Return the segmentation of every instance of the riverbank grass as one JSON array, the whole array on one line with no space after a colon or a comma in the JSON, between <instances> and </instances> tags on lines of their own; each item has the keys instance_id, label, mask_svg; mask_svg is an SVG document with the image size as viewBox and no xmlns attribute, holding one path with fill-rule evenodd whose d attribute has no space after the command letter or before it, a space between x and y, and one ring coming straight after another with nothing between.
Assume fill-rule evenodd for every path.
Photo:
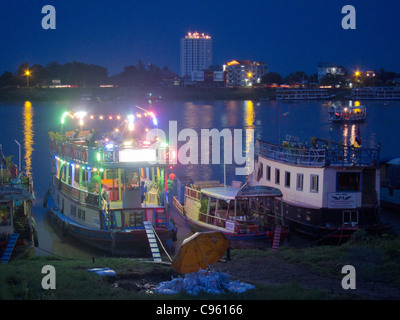
<instances>
[{"instance_id":1,"label":"riverbank grass","mask_svg":"<svg viewBox=\"0 0 400 320\"><path fill-rule=\"evenodd\" d=\"M255 283L256 288L240 294L230 293L215 295L204 293L194 296L183 292L173 295L161 295L154 293L154 288L160 283L179 276L168 264L157 264L141 259L113 258L96 258L95 262L90 259L62 259L51 256L12 260L9 264L0 264L0 300L192 300L197 299L208 300L212 299L225 300L324 300L344 298L328 292L304 288L294 281L283 284L263 284ZM379 238L366 241L354 241L338 246L321 246L303 249L283 247L276 254L269 250L231 250L231 261L240 264L241 259L251 260L251 264L255 269L260 267L260 261L269 255L274 255L278 258L307 269L310 273L328 277L336 276L339 282L343 275L339 271L345 265L353 265L357 271L357 281L370 281L382 283L400 289L400 239L383 239ZM54 267L56 271L56 290L46 290L42 288L42 279L47 275L41 271L46 264ZM102 277L87 270L107 267L116 271L116 277ZM354 294L345 298L358 299L363 298ZM254 269L247 272L254 272Z\"/></svg>"}]
</instances>

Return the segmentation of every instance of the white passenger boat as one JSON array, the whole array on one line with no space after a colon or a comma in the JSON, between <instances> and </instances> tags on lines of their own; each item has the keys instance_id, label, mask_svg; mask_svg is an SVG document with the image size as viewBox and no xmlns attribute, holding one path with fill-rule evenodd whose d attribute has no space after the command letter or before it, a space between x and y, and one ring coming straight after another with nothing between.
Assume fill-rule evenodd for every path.
<instances>
[{"instance_id":1,"label":"white passenger boat","mask_svg":"<svg viewBox=\"0 0 400 320\"><path fill-rule=\"evenodd\" d=\"M313 142L313 146L296 145L286 144L282 146L272 144L261 140L257 140L255 169L250 178L250 186L265 186L278 188L282 191L284 221L292 229L319 238L335 239L339 240L349 238L357 229L362 228L375 233L388 227L380 222L380 212L379 199L380 189L378 164L380 149L368 149L342 145L326 141ZM277 200L270 198L267 202L267 208L273 208L279 204Z\"/></svg>"}]
</instances>

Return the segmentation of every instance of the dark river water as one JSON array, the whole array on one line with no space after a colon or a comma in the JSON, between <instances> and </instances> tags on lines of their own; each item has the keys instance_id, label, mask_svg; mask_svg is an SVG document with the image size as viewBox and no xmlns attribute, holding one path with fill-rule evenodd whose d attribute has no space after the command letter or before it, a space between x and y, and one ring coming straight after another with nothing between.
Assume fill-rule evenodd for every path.
<instances>
[{"instance_id":1,"label":"dark river water","mask_svg":"<svg viewBox=\"0 0 400 320\"><path fill-rule=\"evenodd\" d=\"M176 121L178 132L187 129L193 129L200 134L201 129L245 129L254 129L255 138L278 144L280 131L282 142L289 136L304 142L310 142L310 136L349 144L354 140L357 129L360 131L363 147L374 148L381 144L381 161L400 157L400 128L399 124L400 114L400 101L387 102L381 101L367 101L363 104L367 106L368 117L365 122L355 125L332 124L328 120L328 111L333 103L328 101L308 101L293 103L284 103L277 101L190 101L186 102L162 102L152 106L159 126L168 136L170 121ZM34 211L39 237L39 247L34 250L34 255L45 255L50 253L64 257L89 257L104 254L81 246L63 238L56 234L46 220L46 211L42 206L44 196L49 186L51 178L48 136L49 131L61 131L61 117L65 111L72 111L84 110L96 117L104 116L104 120L98 123L111 129L116 125L115 115L119 115L123 117L134 110L135 102L129 101L114 101L102 102L80 101L76 103L50 102L0 103L0 117L1 121L0 142L6 155L14 154L13 160L16 164L20 160L23 167L33 177L36 196ZM224 180L224 164L199 165L178 165L174 170L177 175L189 176L194 180ZM235 176L235 165L227 165L225 178L228 184L233 180L244 180L244 176ZM396 230L400 231L399 213L385 212L382 219L394 222ZM83 130L89 130L89 118L82 125ZM19 159L19 148L17 144L21 144L21 159ZM187 231L181 231L181 236L185 236ZM107 119L111 115L113 120Z\"/></svg>"}]
</instances>

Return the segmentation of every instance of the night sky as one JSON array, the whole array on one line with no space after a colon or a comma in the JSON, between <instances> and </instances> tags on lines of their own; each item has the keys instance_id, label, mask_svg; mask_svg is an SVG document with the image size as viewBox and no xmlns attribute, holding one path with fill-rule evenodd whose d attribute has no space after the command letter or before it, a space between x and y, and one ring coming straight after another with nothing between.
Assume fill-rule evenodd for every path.
<instances>
[{"instance_id":1,"label":"night sky","mask_svg":"<svg viewBox=\"0 0 400 320\"><path fill-rule=\"evenodd\" d=\"M52 61L63 63L75 61L100 65L106 67L111 75L121 72L124 66L137 64L138 60L160 66L168 66L170 70L179 73L180 40L187 32L203 32L213 37L213 64L222 64L233 59L248 59L267 62L270 70L284 75L297 70L304 71L309 74L317 73L317 65L319 61L331 62L345 66L350 71L357 69L366 70L383 68L389 71L400 72L400 1L390 0L328 0L243 1L229 0L178 1L130 0L1 0L0 7L1 48L0 53L0 74L7 71L15 72L19 65L26 60L30 64L46 64ZM341 21L344 16L341 12L343 5L353 5L356 10L356 30L342 30ZM56 8L56 30L44 30L40 24L45 15L41 13L42 7L48 4Z\"/></svg>"}]
</instances>

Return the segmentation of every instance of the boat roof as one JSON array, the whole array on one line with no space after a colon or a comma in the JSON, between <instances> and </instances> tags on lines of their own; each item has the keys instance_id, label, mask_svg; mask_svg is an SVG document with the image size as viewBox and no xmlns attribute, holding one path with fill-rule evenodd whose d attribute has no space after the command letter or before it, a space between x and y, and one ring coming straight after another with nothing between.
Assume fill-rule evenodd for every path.
<instances>
[{"instance_id":1,"label":"boat roof","mask_svg":"<svg viewBox=\"0 0 400 320\"><path fill-rule=\"evenodd\" d=\"M254 197L279 197L283 195L280 190L272 187L262 186L247 187L240 189L241 188L236 188L229 186L220 187L208 188L202 189L201 192L206 195L211 197L228 201L236 199Z\"/></svg>"},{"instance_id":2,"label":"boat roof","mask_svg":"<svg viewBox=\"0 0 400 320\"><path fill-rule=\"evenodd\" d=\"M396 158L394 159L393 159L387 162L387 164L394 165L400 165L400 158Z\"/></svg>"}]
</instances>

